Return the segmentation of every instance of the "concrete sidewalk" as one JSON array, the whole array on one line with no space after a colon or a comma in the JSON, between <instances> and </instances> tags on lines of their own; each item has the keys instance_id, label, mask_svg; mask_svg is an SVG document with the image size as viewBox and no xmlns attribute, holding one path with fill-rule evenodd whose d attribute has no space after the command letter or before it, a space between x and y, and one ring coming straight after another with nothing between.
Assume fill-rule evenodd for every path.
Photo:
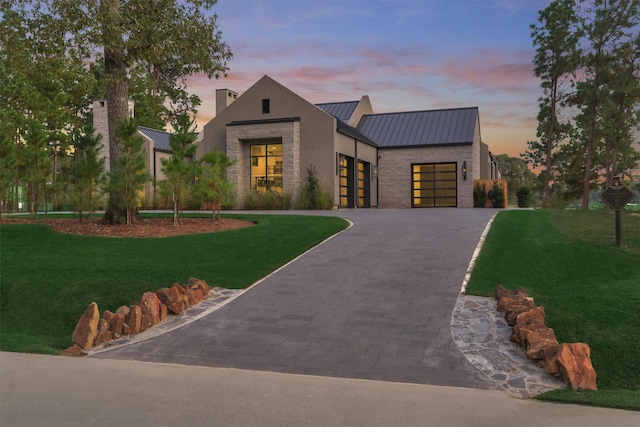
<instances>
[{"instance_id":1,"label":"concrete sidewalk","mask_svg":"<svg viewBox=\"0 0 640 427\"><path fill-rule=\"evenodd\" d=\"M457 427L506 425L512 420L531 426L557 425L565 427L614 426L618 427L637 426L640 415L634 412L569 405L559 405L512 398L503 392L412 384L285 374L167 364L11 353L0 353L0 425L17 427L134 425L139 426L234 426L251 427L292 426L321 427L332 426L367 427L438 426Z\"/></svg>"}]
</instances>

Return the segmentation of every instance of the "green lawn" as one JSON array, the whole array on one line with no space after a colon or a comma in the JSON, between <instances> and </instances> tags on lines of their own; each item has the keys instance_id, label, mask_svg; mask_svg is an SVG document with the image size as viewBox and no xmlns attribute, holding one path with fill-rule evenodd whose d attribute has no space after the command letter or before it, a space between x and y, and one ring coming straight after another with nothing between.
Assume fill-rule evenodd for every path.
<instances>
[{"instance_id":1,"label":"green lawn","mask_svg":"<svg viewBox=\"0 0 640 427\"><path fill-rule=\"evenodd\" d=\"M108 309L114 312L119 306L137 303L144 292L170 286L175 282L184 283L191 276L203 279L212 287L245 288L333 234L347 227L347 222L340 218L330 217L283 215L224 215L256 222L256 226L242 229L177 237L136 239L95 237L59 234L44 224L0 224L0 349L7 351L33 352L54 354L71 345L71 335L79 317L90 302L95 301L101 311Z\"/></svg>"},{"instance_id":2,"label":"green lawn","mask_svg":"<svg viewBox=\"0 0 640 427\"><path fill-rule=\"evenodd\" d=\"M640 278L640 214L628 211L622 212L622 248L615 247L615 212L604 210L581 211L537 210L533 211L504 211L497 216L474 269L466 292L479 295L492 295L498 283L510 289L524 287L538 304L545 307L547 325L554 329L560 342L584 342L590 345L592 362L597 374L598 392L580 393L564 390L543 394L540 399L608 406L640 410Z\"/></svg>"}]
</instances>

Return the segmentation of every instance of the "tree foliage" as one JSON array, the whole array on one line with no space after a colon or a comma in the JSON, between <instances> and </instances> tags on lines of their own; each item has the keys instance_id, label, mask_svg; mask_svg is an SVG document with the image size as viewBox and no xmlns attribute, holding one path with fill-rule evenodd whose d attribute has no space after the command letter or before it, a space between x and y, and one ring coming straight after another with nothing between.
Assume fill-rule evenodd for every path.
<instances>
[{"instance_id":1,"label":"tree foliage","mask_svg":"<svg viewBox=\"0 0 640 427\"><path fill-rule=\"evenodd\" d=\"M215 150L206 153L199 159L198 172L198 178L196 190L202 200L211 205L213 220L219 219L222 205L231 201L233 196L233 188L232 184L227 177L227 169L235 163L226 154Z\"/></svg>"},{"instance_id":2,"label":"tree foliage","mask_svg":"<svg viewBox=\"0 0 640 427\"><path fill-rule=\"evenodd\" d=\"M62 186L57 173L68 160L69 136L80 123L82 114L88 105L88 95L93 85L93 79L84 72L85 66L81 58L66 51L64 34L48 34L38 26L30 26L30 21L18 11L9 8L3 3L0 9L0 91L2 139L0 143L4 154L0 160L0 170L2 174L2 208L6 210L16 210L18 202L18 188L25 187L30 209L39 209L33 203L37 194L38 203L43 201L46 191L54 195ZM47 184L34 186L35 170L48 172L49 176L37 178ZM43 159L45 151L52 166L44 169ZM35 147L43 155L35 155ZM37 160L38 164L28 164Z\"/></svg>"},{"instance_id":3,"label":"tree foliage","mask_svg":"<svg viewBox=\"0 0 640 427\"><path fill-rule=\"evenodd\" d=\"M564 102L567 95L568 86L575 75L579 58L578 42L581 34L577 28L578 19L575 10L575 2L571 0L555 0L546 8L539 12L538 24L531 24L533 44L536 48L536 53L534 61L534 75L540 79L543 93L539 100L538 130L536 135L541 139L541 143L530 143L528 158L544 165L545 173L543 188L542 206L547 207L549 192L549 184L553 178L553 170L555 166L554 154L559 143L566 136L569 125L560 121L558 111L560 105Z\"/></svg>"},{"instance_id":4,"label":"tree foliage","mask_svg":"<svg viewBox=\"0 0 640 427\"><path fill-rule=\"evenodd\" d=\"M515 189L523 185L531 188L535 188L537 181L536 175L528 168L527 160L517 157L511 157L505 154L501 154L495 156L497 162L500 167L500 171L503 179L507 181L508 189Z\"/></svg>"},{"instance_id":5,"label":"tree foliage","mask_svg":"<svg viewBox=\"0 0 640 427\"><path fill-rule=\"evenodd\" d=\"M590 191L600 183L606 184L616 175L631 176L638 167L640 156L637 148L637 139L640 122L640 31L640 0L579 0L578 4L571 0L555 0L539 14L539 25L532 25L532 38L536 51L534 74L541 79L542 98L539 117L538 141L529 141L524 158L535 166L543 166L545 174L543 182L544 190L555 189L563 199L582 197L582 207L588 209ZM565 73L561 92L554 92L554 78L562 68Z\"/></svg>"},{"instance_id":6,"label":"tree foliage","mask_svg":"<svg viewBox=\"0 0 640 427\"><path fill-rule=\"evenodd\" d=\"M86 210L90 216L95 209L103 189L105 182L105 167L106 159L100 157L99 152L102 146L100 135L94 135L95 130L92 126L88 125L80 132L74 133L73 145L75 149L73 156L74 160L70 168L72 184L71 198L75 209L78 213L80 222L82 219L82 213Z\"/></svg>"},{"instance_id":7,"label":"tree foliage","mask_svg":"<svg viewBox=\"0 0 640 427\"><path fill-rule=\"evenodd\" d=\"M176 118L173 124L174 132L169 138L172 151L171 157L167 159L161 159L162 166L162 170L166 178L162 185L164 193L172 198L173 202L174 220L174 225L177 226L179 222L179 209L184 197L193 183L196 175L196 171L194 162L195 158L197 133L195 132L194 121L188 114L184 113Z\"/></svg>"},{"instance_id":8,"label":"tree foliage","mask_svg":"<svg viewBox=\"0 0 640 427\"><path fill-rule=\"evenodd\" d=\"M135 119L121 120L116 130L116 147L120 154L114 166L110 171L107 188L112 196L109 200L110 205L106 212L113 212L114 218L106 218L108 223L122 222L126 221L127 226L139 220L136 208L139 203L139 193L143 190L144 186L151 178L146 168L144 153L144 140L138 133L138 125Z\"/></svg>"},{"instance_id":9,"label":"tree foliage","mask_svg":"<svg viewBox=\"0 0 640 427\"><path fill-rule=\"evenodd\" d=\"M105 142L110 148L109 168L114 170L120 156L115 131L120 121L127 119L130 84L134 87L136 96L146 95L142 104L146 124L157 126L171 117L187 111L194 112L199 102L198 98L188 94L186 87L186 77L199 72L216 79L227 72L227 62L232 56L228 47L222 40L216 24L217 16L211 11L217 0L88 0L79 2L75 0L15 0L15 8L38 42L34 46L34 51L57 57L69 57L102 64L86 74L104 77L104 96L107 100L109 139ZM108 209L104 220L117 219Z\"/></svg>"},{"instance_id":10,"label":"tree foliage","mask_svg":"<svg viewBox=\"0 0 640 427\"><path fill-rule=\"evenodd\" d=\"M46 203L46 184L52 172L52 163L49 154L46 131L43 125L34 119L30 119L27 123L27 128L22 136L24 143L20 146L19 155L19 160L23 168L23 179L27 189L29 210L33 213L33 217L37 219L37 213L42 202Z\"/></svg>"}]
</instances>

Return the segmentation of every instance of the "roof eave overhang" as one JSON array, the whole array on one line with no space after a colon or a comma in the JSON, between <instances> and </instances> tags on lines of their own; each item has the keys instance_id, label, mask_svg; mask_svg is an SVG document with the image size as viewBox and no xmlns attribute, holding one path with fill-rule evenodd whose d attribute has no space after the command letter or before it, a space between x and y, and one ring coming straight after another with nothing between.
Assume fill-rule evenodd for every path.
<instances>
[{"instance_id":1,"label":"roof eave overhang","mask_svg":"<svg viewBox=\"0 0 640 427\"><path fill-rule=\"evenodd\" d=\"M417 148L428 148L443 147L462 146L466 146L473 145L473 142L457 142L453 143L449 143L429 144L417 144L407 145L385 146L378 146L379 149L394 149Z\"/></svg>"},{"instance_id":2,"label":"roof eave overhang","mask_svg":"<svg viewBox=\"0 0 640 427\"><path fill-rule=\"evenodd\" d=\"M282 118L264 119L256 120L236 121L232 121L225 126L243 126L247 125L270 124L277 123L298 122L301 120L300 117L289 117L287 118Z\"/></svg>"}]
</instances>

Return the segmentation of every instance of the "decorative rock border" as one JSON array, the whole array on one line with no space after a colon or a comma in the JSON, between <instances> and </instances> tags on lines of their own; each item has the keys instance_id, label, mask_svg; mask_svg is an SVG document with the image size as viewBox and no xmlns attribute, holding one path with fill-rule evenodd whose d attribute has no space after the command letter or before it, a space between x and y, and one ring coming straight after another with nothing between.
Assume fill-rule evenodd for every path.
<instances>
[{"instance_id":1,"label":"decorative rock border","mask_svg":"<svg viewBox=\"0 0 640 427\"><path fill-rule=\"evenodd\" d=\"M219 296L215 288L213 294L205 281L191 277L184 286L174 282L171 288L162 288L155 292L145 292L138 304L119 307L114 313L106 309L100 318L97 302L91 302L80 318L72 335L73 345L62 352L63 355L76 356L84 356L88 350L124 336L136 335L166 320L169 315L177 315L182 313L187 309L198 304L208 297L214 298Z\"/></svg>"},{"instance_id":2,"label":"decorative rock border","mask_svg":"<svg viewBox=\"0 0 640 427\"><path fill-rule=\"evenodd\" d=\"M553 330L545 325L545 318L544 306L537 307L534 301L522 287L515 290L507 290L502 284L496 288L495 297L497 301L497 311L505 313L505 319L508 325L512 326L511 341L519 344L525 351L526 358L534 361L543 366L546 373L556 376L560 376L573 390L597 390L596 381L596 374L590 359L590 347L584 343L559 344Z\"/></svg>"},{"instance_id":3,"label":"decorative rock border","mask_svg":"<svg viewBox=\"0 0 640 427\"><path fill-rule=\"evenodd\" d=\"M511 328L507 325L502 315L496 311L496 303L494 298L474 296L462 294L458 296L452 315L451 324L451 333L453 341L466 359L477 369L485 375L499 388L516 397L523 398L530 398L545 392L562 388L566 385L561 380L549 375L528 361L524 356L522 348L509 340Z\"/></svg>"}]
</instances>

